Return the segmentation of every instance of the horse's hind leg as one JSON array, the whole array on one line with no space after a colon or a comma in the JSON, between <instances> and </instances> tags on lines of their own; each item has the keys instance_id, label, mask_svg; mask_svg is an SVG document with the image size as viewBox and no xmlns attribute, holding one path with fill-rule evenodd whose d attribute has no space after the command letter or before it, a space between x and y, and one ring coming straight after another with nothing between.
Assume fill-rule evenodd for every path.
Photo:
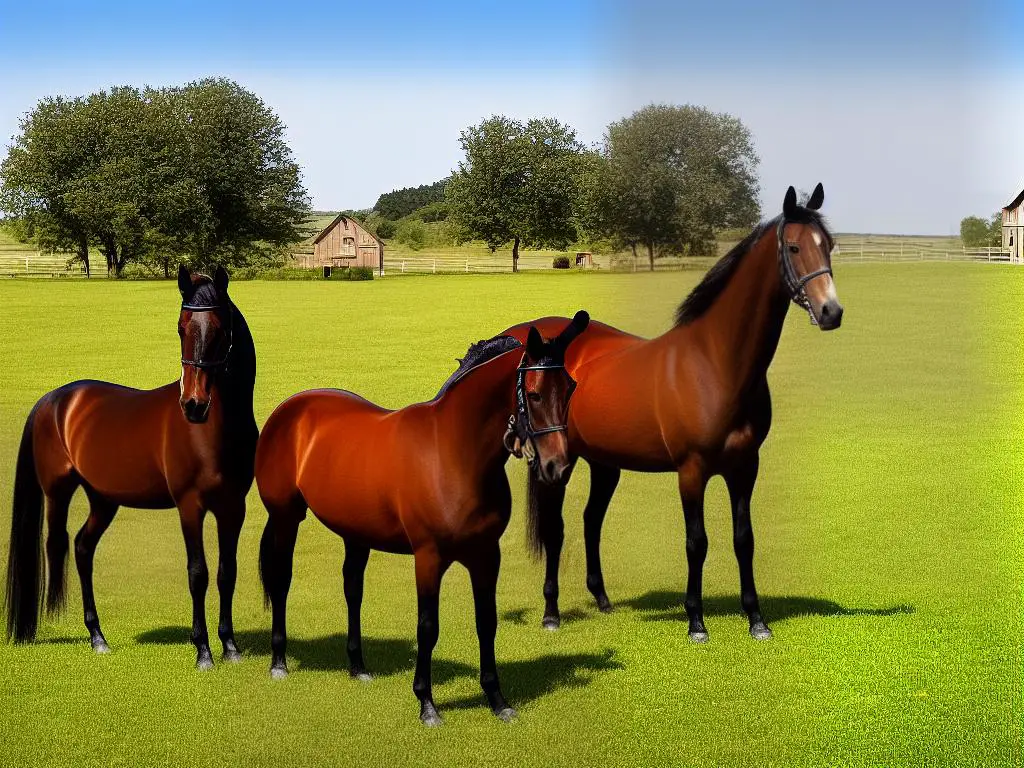
<instances>
[{"instance_id":1,"label":"horse's hind leg","mask_svg":"<svg viewBox=\"0 0 1024 768\"><path fill-rule=\"evenodd\" d=\"M365 666L362 651L361 628L361 605L363 593L365 571L370 552L369 548L357 544L349 539L345 539L345 559L343 567L344 591L347 604L348 631L347 638L347 648L350 676L366 683L372 679Z\"/></svg>"},{"instance_id":2,"label":"horse's hind leg","mask_svg":"<svg viewBox=\"0 0 1024 768\"><path fill-rule=\"evenodd\" d=\"M500 565L500 549L496 541L493 546L484 549L471 560L465 562L471 577L475 607L476 625L480 651L480 678L481 686L493 713L502 720L506 722L516 717L516 712L506 701L501 691L495 657L494 643L497 626L496 589Z\"/></svg>"},{"instance_id":3,"label":"horse's hind leg","mask_svg":"<svg viewBox=\"0 0 1024 768\"><path fill-rule=\"evenodd\" d=\"M46 553L48 575L47 582L46 611L49 616L62 613L66 602L66 568L69 545L67 525L70 502L78 484L77 476L70 474L59 482L51 484L45 493L45 509L47 524Z\"/></svg>"},{"instance_id":4,"label":"horse's hind leg","mask_svg":"<svg viewBox=\"0 0 1024 768\"><path fill-rule=\"evenodd\" d=\"M87 490L90 506L89 516L75 537L75 558L81 584L85 625L90 635L90 644L96 653L109 653L109 647L101 631L94 595L93 582L93 570L94 556L99 540L109 526L118 510L118 506Z\"/></svg>"},{"instance_id":5,"label":"horse's hind leg","mask_svg":"<svg viewBox=\"0 0 1024 768\"><path fill-rule=\"evenodd\" d=\"M739 568L741 587L741 604L749 619L749 630L752 637L759 640L771 639L772 635L760 612L759 601L755 585L753 569L754 539L750 515L750 502L759 467L758 455L755 453L752 458L739 464L724 476L730 494L733 520L734 548Z\"/></svg>"},{"instance_id":6,"label":"horse's hind leg","mask_svg":"<svg viewBox=\"0 0 1024 768\"><path fill-rule=\"evenodd\" d=\"M272 606L272 632L271 643L272 657L270 673L275 680L288 675L286 655L287 642L286 621L287 598L292 578L293 560L298 528L303 515L291 515L286 512L276 512L268 506L269 517L261 548L261 568Z\"/></svg>"},{"instance_id":7,"label":"horse's hind leg","mask_svg":"<svg viewBox=\"0 0 1024 768\"><path fill-rule=\"evenodd\" d=\"M189 499L178 503L182 530L186 548L189 588L193 605L193 616L191 640L197 651L197 669L206 670L213 667L213 659L209 644L205 608L205 599L209 581L209 576L203 544L203 521L207 510L195 499Z\"/></svg>"},{"instance_id":8,"label":"horse's hind leg","mask_svg":"<svg viewBox=\"0 0 1024 768\"><path fill-rule=\"evenodd\" d=\"M237 647L234 635L232 607L237 575L237 551L239 536L245 516L245 501L243 497L220 507L214 512L217 522L219 561L217 580L220 604L218 635L223 647L223 661L240 662L242 657Z\"/></svg>"},{"instance_id":9,"label":"horse's hind leg","mask_svg":"<svg viewBox=\"0 0 1024 768\"><path fill-rule=\"evenodd\" d=\"M590 464L591 486L589 497L584 512L584 530L587 570L586 584L602 612L611 611L612 606L605 589L600 558L600 542L602 525L609 505L620 478L621 472L618 468L594 464Z\"/></svg>"}]
</instances>

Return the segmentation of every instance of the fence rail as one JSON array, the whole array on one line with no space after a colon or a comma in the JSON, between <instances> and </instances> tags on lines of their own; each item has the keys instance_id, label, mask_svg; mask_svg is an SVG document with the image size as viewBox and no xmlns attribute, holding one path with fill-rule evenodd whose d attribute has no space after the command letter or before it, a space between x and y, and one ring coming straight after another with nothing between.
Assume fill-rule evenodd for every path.
<instances>
[{"instance_id":1,"label":"fence rail","mask_svg":"<svg viewBox=\"0 0 1024 768\"><path fill-rule=\"evenodd\" d=\"M0 278L44 277L42 278L85 277L84 265L80 263L71 264L74 253L52 252L6 248L0 247Z\"/></svg>"},{"instance_id":2,"label":"fence rail","mask_svg":"<svg viewBox=\"0 0 1024 768\"><path fill-rule=\"evenodd\" d=\"M896 263L905 262L940 261L1020 263L1014 260L1010 252L997 248L966 249L956 250L941 250L933 248L841 248L832 256L835 263L882 262Z\"/></svg>"}]
</instances>

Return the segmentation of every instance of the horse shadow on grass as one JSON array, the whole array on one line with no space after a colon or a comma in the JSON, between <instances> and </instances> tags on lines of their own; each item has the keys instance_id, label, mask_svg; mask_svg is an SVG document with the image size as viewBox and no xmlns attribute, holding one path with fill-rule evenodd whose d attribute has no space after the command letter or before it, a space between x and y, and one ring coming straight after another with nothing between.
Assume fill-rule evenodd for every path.
<instances>
[{"instance_id":1,"label":"horse shadow on grass","mask_svg":"<svg viewBox=\"0 0 1024 768\"><path fill-rule=\"evenodd\" d=\"M519 608L505 611L501 615L502 621L521 626L529 625L531 622L528 618L533 611L529 608ZM575 608L560 612L560 620L562 625L570 624L587 618L589 614L585 611L579 608ZM539 614L537 620L538 626L540 623Z\"/></svg>"},{"instance_id":2,"label":"horse shadow on grass","mask_svg":"<svg viewBox=\"0 0 1024 768\"><path fill-rule=\"evenodd\" d=\"M912 605L902 604L882 608L866 607L845 607L831 600L804 596L761 596L759 600L762 613L767 622L780 621L801 616L838 617L868 616L887 617L912 614L916 611ZM619 604L645 614L642 618L647 621L687 621L684 605L685 593L679 591L655 590L622 602ZM744 615L739 595L713 596L703 599L704 617L713 616Z\"/></svg>"},{"instance_id":3,"label":"horse shadow on grass","mask_svg":"<svg viewBox=\"0 0 1024 768\"><path fill-rule=\"evenodd\" d=\"M622 664L613 660L613 651L607 649L599 653L546 654L535 658L509 662L498 662L503 688L518 703L527 703L562 688L577 688L587 685L601 672L624 669ZM296 662L295 670L347 672L346 634L333 634L322 638L288 638L288 657ZM416 665L416 649L413 641L396 638L376 638L363 636L363 649L367 666L372 675L383 677L399 674L412 674ZM176 645L190 646L190 628L183 626L167 626L145 632L135 637L138 644ZM479 667L434 656L432 667L433 682L441 684L463 677L479 678ZM270 655L270 633L266 631L242 631L236 633L236 641L246 657ZM482 697L474 696L438 705L443 707L468 708L483 706Z\"/></svg>"}]
</instances>

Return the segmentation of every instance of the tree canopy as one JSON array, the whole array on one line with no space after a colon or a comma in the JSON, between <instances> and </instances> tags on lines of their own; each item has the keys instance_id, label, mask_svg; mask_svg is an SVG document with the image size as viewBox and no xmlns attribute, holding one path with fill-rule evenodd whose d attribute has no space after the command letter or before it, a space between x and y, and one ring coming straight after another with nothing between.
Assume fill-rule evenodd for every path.
<instances>
[{"instance_id":1,"label":"tree canopy","mask_svg":"<svg viewBox=\"0 0 1024 768\"><path fill-rule=\"evenodd\" d=\"M1002 239L1002 212L997 212L988 220L975 216L969 216L961 220L960 229L960 234L963 245L969 248L978 248L1000 246Z\"/></svg>"},{"instance_id":2,"label":"tree canopy","mask_svg":"<svg viewBox=\"0 0 1024 768\"><path fill-rule=\"evenodd\" d=\"M573 215L583 148L572 128L551 118L533 119L525 123L503 116L495 116L463 131L459 139L466 156L447 184L448 219L460 239L481 239L493 249L511 241L513 245L513 271L517 271L519 246L565 248L577 238Z\"/></svg>"},{"instance_id":3,"label":"tree canopy","mask_svg":"<svg viewBox=\"0 0 1024 768\"><path fill-rule=\"evenodd\" d=\"M432 184L404 188L380 195L373 209L386 219L395 220L402 218L425 206L434 203L442 203L445 198L445 186L448 179L442 179Z\"/></svg>"},{"instance_id":4,"label":"tree canopy","mask_svg":"<svg viewBox=\"0 0 1024 768\"><path fill-rule=\"evenodd\" d=\"M47 98L21 120L20 131L0 168L0 210L23 220L25 232L42 247L74 249L88 267L89 246L97 247L105 257L109 273L119 276L128 262L152 259L187 261L198 268L218 263L243 264L266 248L296 242L309 208L299 169L286 142L282 121L256 96L230 80L207 79L179 87L161 89L120 87L73 99Z\"/></svg>"},{"instance_id":5,"label":"tree canopy","mask_svg":"<svg viewBox=\"0 0 1024 768\"><path fill-rule=\"evenodd\" d=\"M600 151L591 154L585 159L577 217L584 229L632 245L645 244L653 270L655 251L685 251L701 255L713 252L715 231L725 228L753 226L759 218L757 167L759 162L749 130L736 118L694 106L651 105L609 126Z\"/></svg>"}]
</instances>

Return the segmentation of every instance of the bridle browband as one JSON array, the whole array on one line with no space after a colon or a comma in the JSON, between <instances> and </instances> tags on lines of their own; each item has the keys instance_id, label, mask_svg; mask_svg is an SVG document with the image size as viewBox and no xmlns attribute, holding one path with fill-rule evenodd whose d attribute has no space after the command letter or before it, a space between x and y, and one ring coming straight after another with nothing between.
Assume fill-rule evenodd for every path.
<instances>
[{"instance_id":1,"label":"bridle browband","mask_svg":"<svg viewBox=\"0 0 1024 768\"><path fill-rule=\"evenodd\" d=\"M826 255L827 262L825 266L801 276L797 275L790 256L789 246L798 246L797 242L785 241L785 226L789 223L783 215L777 226L778 255L780 274L793 302L807 311L814 326L818 325L805 290L805 285L815 278L825 274L832 275L831 260L830 254Z\"/></svg>"},{"instance_id":2,"label":"bridle browband","mask_svg":"<svg viewBox=\"0 0 1024 768\"><path fill-rule=\"evenodd\" d=\"M528 371L549 370L564 370L570 381L566 398L566 407L576 387L576 381L567 373L564 363L550 363L526 365L527 356L525 352L517 369L516 390L516 413L510 416L503 442L507 450L518 457L525 456L531 468L537 464L538 457L534 440L537 436L567 430L567 424L563 424L534 428L530 413L525 387L525 376ZM518 448L512 439L517 438Z\"/></svg>"},{"instance_id":3,"label":"bridle browband","mask_svg":"<svg viewBox=\"0 0 1024 768\"><path fill-rule=\"evenodd\" d=\"M209 361L181 358L181 364L201 370L223 367L226 374L233 345L233 324L234 312L229 302L227 307L229 318L229 323L227 336L228 344L226 352L220 359ZM198 312L213 312L225 308L220 305L201 305L184 302L180 305L182 311Z\"/></svg>"}]
</instances>

